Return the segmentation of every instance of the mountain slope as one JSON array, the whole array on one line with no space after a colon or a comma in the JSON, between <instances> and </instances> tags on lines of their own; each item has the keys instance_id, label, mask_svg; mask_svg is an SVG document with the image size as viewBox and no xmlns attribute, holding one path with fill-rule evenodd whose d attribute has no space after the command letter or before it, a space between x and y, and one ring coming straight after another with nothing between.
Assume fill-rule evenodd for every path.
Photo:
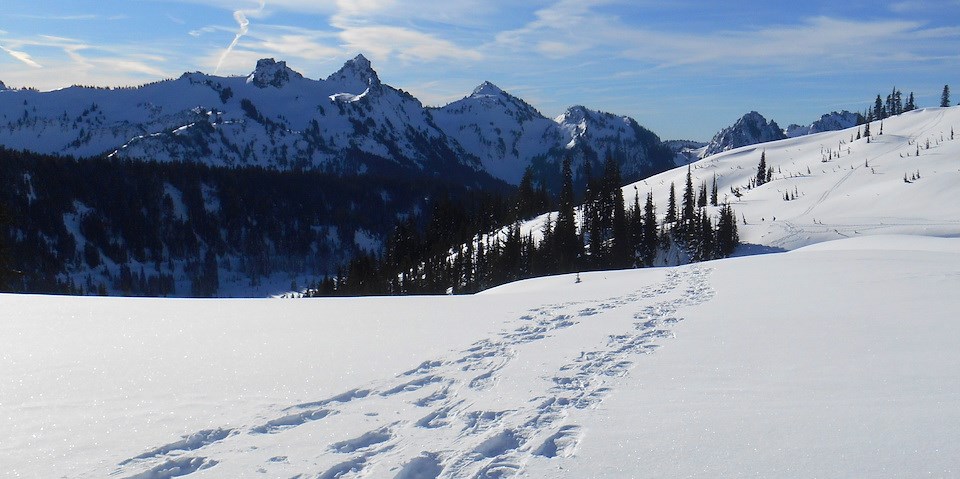
<instances>
[{"instance_id":1,"label":"mountain slope","mask_svg":"<svg viewBox=\"0 0 960 479\"><path fill-rule=\"evenodd\" d=\"M0 382L11 385L0 406L5 429L4 470L16 476L93 478L334 477L437 478L490 477L620 478L625 477L908 477L920 471L947 478L960 468L960 383L960 327L953 317L960 308L959 239L878 237L836 242L779 255L752 256L684 267L589 273L523 281L473 296L299 300L171 300L0 295L0 307L11 315L0 326L0 348L5 352Z\"/></svg>"},{"instance_id":2,"label":"mountain slope","mask_svg":"<svg viewBox=\"0 0 960 479\"><path fill-rule=\"evenodd\" d=\"M485 169L495 176L516 185L529 166L551 189L560 190L560 165L565 157L570 157L578 184L584 183L585 163L589 161L594 169L598 171L607 154L611 154L621 167L621 172L627 180L640 178L673 167L672 155L657 135L642 127L631 118L593 110L578 105L569 108L562 114L552 120L545 117L530 105L489 82L484 82L470 96L432 111L438 127L467 150L478 155Z\"/></svg>"},{"instance_id":3,"label":"mountain slope","mask_svg":"<svg viewBox=\"0 0 960 479\"><path fill-rule=\"evenodd\" d=\"M534 108L522 100L509 94L490 82L484 82L467 97L431 111L436 123L444 133L458 141L462 147L478 156L485 169L494 176L513 184L518 184L532 157L545 155L563 141L556 123L543 116Z\"/></svg>"},{"instance_id":4,"label":"mountain slope","mask_svg":"<svg viewBox=\"0 0 960 479\"><path fill-rule=\"evenodd\" d=\"M951 199L960 184L960 172L956 160L960 155L960 137L951 134L960 131L960 107L920 109L885 119L883 135L878 135L879 121L872 122L872 138L855 140L858 130L863 133L863 126L732 149L692 163L693 184L710 183L716 175L721 203L729 200L740 219L739 229L742 241L767 248L790 250L822 241L874 234L918 234L938 236L960 236L960 207ZM662 216L671 182L683 189L687 168L679 168L624 187L625 197L632 198L635 186L639 191L652 191ZM773 169L772 181L753 189L746 187L756 175L761 153L765 154L766 165Z\"/></svg>"}]
</instances>

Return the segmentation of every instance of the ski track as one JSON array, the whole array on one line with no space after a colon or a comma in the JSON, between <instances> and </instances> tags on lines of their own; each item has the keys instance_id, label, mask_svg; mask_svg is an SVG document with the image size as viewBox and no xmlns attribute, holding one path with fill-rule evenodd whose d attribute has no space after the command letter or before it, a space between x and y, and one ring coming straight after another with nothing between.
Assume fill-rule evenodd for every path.
<instances>
[{"instance_id":1,"label":"ski track","mask_svg":"<svg viewBox=\"0 0 960 479\"><path fill-rule=\"evenodd\" d=\"M379 455L383 464L393 464L387 474L397 479L476 478L499 478L515 476L534 457L552 461L573 455L583 435L581 427L567 423L569 411L594 407L611 393L612 379L625 375L642 355L654 352L662 339L672 337L671 326L682 320L681 310L709 301L715 295L707 280L711 269L697 265L669 270L661 282L630 294L605 300L561 303L533 308L519 318L521 326L478 341L458 354L428 361L381 384L371 384L322 400L293 405L279 410L282 414L253 426L204 430L123 461L111 475L131 479L183 477L218 465L218 460L201 457L187 457L183 453L215 455L214 446L233 441L256 442L298 427L323 427L324 419L334 415L366 415L386 404L402 403L425 410L419 419L387 422L360 435L317 447L334 457L328 467L293 475L304 478L368 477ZM496 411L474 409L474 399L490 391L500 379L500 373L524 345L557 335L582 322L593 320L608 311L634 307L632 329L609 335L605 343L593 345L552 372L545 372L546 386L536 391L536 395L508 410ZM447 447L457 443L458 449L421 451L424 434L441 439L429 441ZM288 462L285 455L282 461L272 458L261 468ZM384 466L378 466L378 476L385 474Z\"/></svg>"},{"instance_id":2,"label":"ski track","mask_svg":"<svg viewBox=\"0 0 960 479\"><path fill-rule=\"evenodd\" d=\"M882 157L890 156L903 146L895 143L892 147L866 158L866 163L855 164L852 169L846 171L832 186L827 189L811 204L802 212L787 220L778 221L774 224L784 232L780 238L771 243L772 246L788 248L803 235L809 235L811 231L815 231L817 225L805 224L803 230L794 224L810 214L821 205L859 170L866 167L866 164L873 164ZM843 237L849 237L849 232L854 232L882 229L892 226L903 226L902 224L891 223L878 225L830 224L823 224L822 233L832 232ZM940 111L935 117L928 120L907 137L912 142L919 141L921 137L928 136L940 126L945 113ZM913 223L909 225L928 226L953 226L957 223L929 222L923 223Z\"/></svg>"}]
</instances>

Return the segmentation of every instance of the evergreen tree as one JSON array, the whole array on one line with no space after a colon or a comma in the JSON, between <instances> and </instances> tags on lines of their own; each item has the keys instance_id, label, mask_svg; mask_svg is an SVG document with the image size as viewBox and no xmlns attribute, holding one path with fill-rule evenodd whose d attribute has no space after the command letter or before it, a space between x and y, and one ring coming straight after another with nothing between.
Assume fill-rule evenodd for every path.
<instances>
[{"instance_id":1,"label":"evergreen tree","mask_svg":"<svg viewBox=\"0 0 960 479\"><path fill-rule=\"evenodd\" d=\"M718 193L717 178L715 173L713 176L711 191L710 200L710 206L718 206Z\"/></svg>"},{"instance_id":2,"label":"evergreen tree","mask_svg":"<svg viewBox=\"0 0 960 479\"><path fill-rule=\"evenodd\" d=\"M734 211L729 204L724 204L721 208L717 226L716 250L719 257L728 257L734 250L739 242L737 230L737 222Z\"/></svg>"},{"instance_id":3,"label":"evergreen tree","mask_svg":"<svg viewBox=\"0 0 960 479\"><path fill-rule=\"evenodd\" d=\"M652 192L648 192L643 212L643 231L640 250L642 263L647 266L652 266L656 255L659 244L659 237L657 224L656 211Z\"/></svg>"},{"instance_id":4,"label":"evergreen tree","mask_svg":"<svg viewBox=\"0 0 960 479\"><path fill-rule=\"evenodd\" d=\"M886 113L884 105L880 95L878 94L875 100L873 111L873 115L875 119L882 119L886 117Z\"/></svg>"},{"instance_id":5,"label":"evergreen tree","mask_svg":"<svg viewBox=\"0 0 960 479\"><path fill-rule=\"evenodd\" d=\"M707 206L707 199L708 197L707 192L707 188L706 183L701 183L701 186L699 190L697 202L697 208L703 208Z\"/></svg>"},{"instance_id":6,"label":"evergreen tree","mask_svg":"<svg viewBox=\"0 0 960 479\"><path fill-rule=\"evenodd\" d=\"M518 219L529 219L537 213L537 195L533 183L533 173L532 168L528 166L525 170L518 187L516 213Z\"/></svg>"},{"instance_id":7,"label":"evergreen tree","mask_svg":"<svg viewBox=\"0 0 960 479\"><path fill-rule=\"evenodd\" d=\"M675 184L671 182L669 190L668 204L666 214L664 220L667 223L672 223L677 221L677 208L675 188Z\"/></svg>"},{"instance_id":8,"label":"evergreen tree","mask_svg":"<svg viewBox=\"0 0 960 479\"><path fill-rule=\"evenodd\" d=\"M15 275L10 257L10 248L7 241L8 231L13 230L12 222L6 209L0 202L0 292L4 292L13 290L12 286L13 280Z\"/></svg>"},{"instance_id":9,"label":"evergreen tree","mask_svg":"<svg viewBox=\"0 0 960 479\"><path fill-rule=\"evenodd\" d=\"M904 108L904 112L907 112L915 110L916 108L914 97L914 93L910 92L908 99Z\"/></svg>"},{"instance_id":10,"label":"evergreen tree","mask_svg":"<svg viewBox=\"0 0 960 479\"><path fill-rule=\"evenodd\" d=\"M695 199L692 181L692 175L690 166L688 164L685 187L682 200L682 210L680 219L685 228L690 225L695 221Z\"/></svg>"},{"instance_id":11,"label":"evergreen tree","mask_svg":"<svg viewBox=\"0 0 960 479\"><path fill-rule=\"evenodd\" d=\"M560 195L558 216L554 230L558 268L560 273L571 272L576 267L582 244L576 230L575 203L570 157L563 160L562 173L563 181Z\"/></svg>"},{"instance_id":12,"label":"evergreen tree","mask_svg":"<svg viewBox=\"0 0 960 479\"><path fill-rule=\"evenodd\" d=\"M697 224L699 228L699 233L697 241L695 258L700 261L704 261L713 259L714 249L714 232L711 220L707 214L705 209L701 209Z\"/></svg>"},{"instance_id":13,"label":"evergreen tree","mask_svg":"<svg viewBox=\"0 0 960 479\"><path fill-rule=\"evenodd\" d=\"M765 157L765 151L766 150L762 151L760 160L758 166L756 177L756 186L761 186L766 182L767 178L767 167Z\"/></svg>"},{"instance_id":14,"label":"evergreen tree","mask_svg":"<svg viewBox=\"0 0 960 479\"><path fill-rule=\"evenodd\" d=\"M950 107L950 96L949 85L944 85L943 91L941 96L940 107Z\"/></svg>"}]
</instances>

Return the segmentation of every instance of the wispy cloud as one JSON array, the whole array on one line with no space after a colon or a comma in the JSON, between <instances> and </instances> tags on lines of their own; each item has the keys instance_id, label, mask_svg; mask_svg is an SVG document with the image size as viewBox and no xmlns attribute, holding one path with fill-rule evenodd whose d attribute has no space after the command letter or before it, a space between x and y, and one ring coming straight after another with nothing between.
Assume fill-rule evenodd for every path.
<instances>
[{"instance_id":1,"label":"wispy cloud","mask_svg":"<svg viewBox=\"0 0 960 479\"><path fill-rule=\"evenodd\" d=\"M439 60L458 61L479 61L483 56L478 49L460 46L453 39L443 38L443 31L419 29L409 25L397 25L391 22L395 9L401 8L408 12L426 12L431 10L421 5L416 6L396 0L337 0L338 12L331 17L331 25L340 30L339 37L343 43L343 47L349 50L364 52L379 60L394 58L407 62L418 62ZM451 0L450 4L458 3Z\"/></svg>"},{"instance_id":2,"label":"wispy cloud","mask_svg":"<svg viewBox=\"0 0 960 479\"><path fill-rule=\"evenodd\" d=\"M960 27L928 27L921 21L901 20L874 21L825 17L802 18L793 23L772 25L756 28L730 26L723 30L707 31L687 31L659 30L643 24L628 24L615 15L601 13L601 7L612 2L601 0L583 1L561 0L536 12L534 20L519 28L498 33L497 43L514 51L530 49L548 59L575 57L589 51L630 60L655 68L706 67L719 72L730 71L739 66L762 66L792 71L813 66L837 68L894 61L913 61L930 56L939 49L926 38L960 38Z\"/></svg>"},{"instance_id":3,"label":"wispy cloud","mask_svg":"<svg viewBox=\"0 0 960 479\"><path fill-rule=\"evenodd\" d=\"M0 49L8 54L17 60L31 67L36 68L42 68L42 65L33 60L31 56L25 52L13 50L0 45Z\"/></svg>"}]
</instances>

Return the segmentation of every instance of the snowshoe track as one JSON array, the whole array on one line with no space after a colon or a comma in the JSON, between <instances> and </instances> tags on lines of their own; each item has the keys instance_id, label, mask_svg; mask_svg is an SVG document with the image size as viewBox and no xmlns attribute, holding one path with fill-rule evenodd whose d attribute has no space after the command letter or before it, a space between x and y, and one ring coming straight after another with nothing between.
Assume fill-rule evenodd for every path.
<instances>
[{"instance_id":1,"label":"snowshoe track","mask_svg":"<svg viewBox=\"0 0 960 479\"><path fill-rule=\"evenodd\" d=\"M478 341L459 353L428 361L381 383L363 385L327 399L298 404L276 410L276 415L252 426L203 430L119 463L113 475L128 479L152 477L180 477L217 466L230 459L216 460L216 450L256 449L261 441L274 441L291 431L309 428L310 433L345 436L327 444L317 444L317 457L305 462L317 465L292 476L316 478L389 477L400 479L473 478L500 478L516 476L530 460L562 460L573 455L585 435L581 427L568 421L569 411L594 407L614 391L616 379L625 376L643 355L653 353L662 341L673 336L671 327L683 319L681 310L707 302L715 295L709 284L710 268L691 266L669 270L661 282L626 295L603 300L551 304L533 308L518 318L517 327ZM609 335L603 343L589 345L554 371L544 371L542 385L525 401L519 401L506 410L485 410L474 405L487 395L494 394L503 370L529 345L557 335L574 334L582 322L603 321L606 313L615 311L632 316L632 328ZM360 433L341 433L326 424L335 419L361 416L377 426ZM290 467L292 458L274 456L256 471L269 474L274 466ZM371 411L397 411L412 409L415 413L401 420ZM424 443L445 446L422 451ZM201 452L207 457L186 457Z\"/></svg>"}]
</instances>

